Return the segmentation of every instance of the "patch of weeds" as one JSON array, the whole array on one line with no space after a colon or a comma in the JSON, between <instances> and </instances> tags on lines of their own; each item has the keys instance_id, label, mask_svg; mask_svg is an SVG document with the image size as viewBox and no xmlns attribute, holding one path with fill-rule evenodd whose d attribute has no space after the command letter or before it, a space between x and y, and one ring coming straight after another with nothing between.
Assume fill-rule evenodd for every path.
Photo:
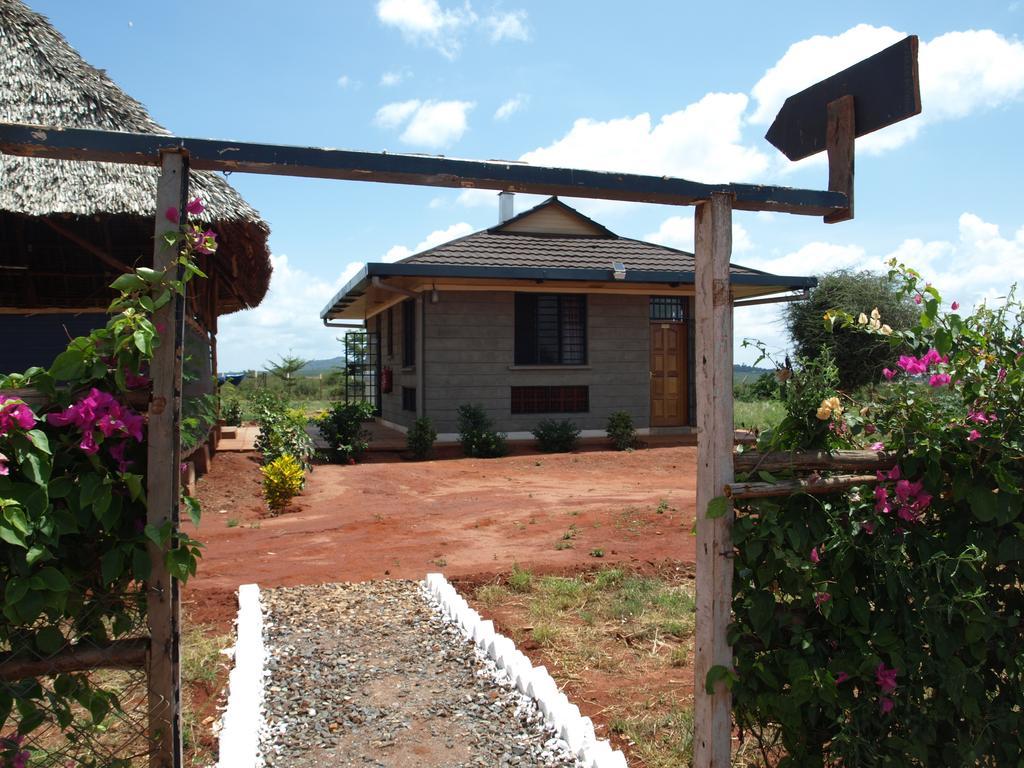
<instances>
[{"instance_id":1,"label":"patch of weeds","mask_svg":"<svg viewBox=\"0 0 1024 768\"><path fill-rule=\"evenodd\" d=\"M502 603L509 597L509 590L503 586L496 584L488 584L478 588L476 592L476 599L482 604L487 607L493 607Z\"/></svg>"},{"instance_id":2,"label":"patch of weeds","mask_svg":"<svg viewBox=\"0 0 1024 768\"><path fill-rule=\"evenodd\" d=\"M589 553L591 557L600 558L604 557L604 550L601 548L594 548Z\"/></svg>"},{"instance_id":3,"label":"patch of weeds","mask_svg":"<svg viewBox=\"0 0 1024 768\"><path fill-rule=\"evenodd\" d=\"M515 520L514 525L516 529L521 531L526 529L526 524L521 521L516 521Z\"/></svg>"},{"instance_id":4,"label":"patch of weeds","mask_svg":"<svg viewBox=\"0 0 1024 768\"><path fill-rule=\"evenodd\" d=\"M435 557L431 562L438 567L441 568L445 567L448 564L446 559L443 557Z\"/></svg>"},{"instance_id":5,"label":"patch of weeds","mask_svg":"<svg viewBox=\"0 0 1024 768\"><path fill-rule=\"evenodd\" d=\"M529 570L523 569L517 565L513 565L513 569L511 574L508 578L508 586L511 591L518 593L527 593L531 591L533 586L533 575Z\"/></svg>"},{"instance_id":6,"label":"patch of weeds","mask_svg":"<svg viewBox=\"0 0 1024 768\"><path fill-rule=\"evenodd\" d=\"M554 548L559 551L568 549L573 548L573 544L569 541L564 540L560 540L555 543Z\"/></svg>"},{"instance_id":7,"label":"patch of weeds","mask_svg":"<svg viewBox=\"0 0 1024 768\"><path fill-rule=\"evenodd\" d=\"M649 768L674 768L680 765L690 765L692 761L694 733L694 718L691 708L681 706L661 696L645 702L639 712L611 719L610 729L631 743L633 753Z\"/></svg>"},{"instance_id":8,"label":"patch of weeds","mask_svg":"<svg viewBox=\"0 0 1024 768\"><path fill-rule=\"evenodd\" d=\"M260 529L261 527L261 522L257 520L250 523L248 526L251 529Z\"/></svg>"},{"instance_id":9,"label":"patch of weeds","mask_svg":"<svg viewBox=\"0 0 1024 768\"><path fill-rule=\"evenodd\" d=\"M238 527L241 521L237 518L231 518L226 521L226 527L231 528Z\"/></svg>"},{"instance_id":10,"label":"patch of weeds","mask_svg":"<svg viewBox=\"0 0 1024 768\"><path fill-rule=\"evenodd\" d=\"M624 577L625 573L622 569L614 568L611 568L601 571L596 574L594 578L594 585L597 590L605 590L620 583Z\"/></svg>"},{"instance_id":11,"label":"patch of weeds","mask_svg":"<svg viewBox=\"0 0 1024 768\"><path fill-rule=\"evenodd\" d=\"M225 663L220 651L232 644L230 636L211 633L209 627L197 624L188 624L183 633L181 641L181 677L184 682L213 684L216 680L219 668Z\"/></svg>"},{"instance_id":12,"label":"patch of weeds","mask_svg":"<svg viewBox=\"0 0 1024 768\"><path fill-rule=\"evenodd\" d=\"M538 645L545 646L549 646L555 641L558 636L558 632L554 627L544 624L535 626L532 632L532 638Z\"/></svg>"},{"instance_id":13,"label":"patch of weeds","mask_svg":"<svg viewBox=\"0 0 1024 768\"><path fill-rule=\"evenodd\" d=\"M537 519L536 516L531 516L528 521L528 523L532 525L537 523Z\"/></svg>"},{"instance_id":14,"label":"patch of weeds","mask_svg":"<svg viewBox=\"0 0 1024 768\"><path fill-rule=\"evenodd\" d=\"M664 514L671 509L671 508L667 499L661 499L656 509L657 514Z\"/></svg>"},{"instance_id":15,"label":"patch of weeds","mask_svg":"<svg viewBox=\"0 0 1024 768\"><path fill-rule=\"evenodd\" d=\"M379 522L383 521L384 517L382 513L378 512L374 514L374 521Z\"/></svg>"},{"instance_id":16,"label":"patch of weeds","mask_svg":"<svg viewBox=\"0 0 1024 768\"><path fill-rule=\"evenodd\" d=\"M689 665L690 661L690 648L689 644L682 644L674 647L670 655L669 662L672 667L685 667Z\"/></svg>"},{"instance_id":17,"label":"patch of weeds","mask_svg":"<svg viewBox=\"0 0 1024 768\"><path fill-rule=\"evenodd\" d=\"M580 511L578 510L573 510L566 513L570 516L574 516L575 517L580 515Z\"/></svg>"},{"instance_id":18,"label":"patch of weeds","mask_svg":"<svg viewBox=\"0 0 1024 768\"><path fill-rule=\"evenodd\" d=\"M575 524L571 524L564 534L562 535L562 539L568 541L576 538L579 533L579 527Z\"/></svg>"}]
</instances>

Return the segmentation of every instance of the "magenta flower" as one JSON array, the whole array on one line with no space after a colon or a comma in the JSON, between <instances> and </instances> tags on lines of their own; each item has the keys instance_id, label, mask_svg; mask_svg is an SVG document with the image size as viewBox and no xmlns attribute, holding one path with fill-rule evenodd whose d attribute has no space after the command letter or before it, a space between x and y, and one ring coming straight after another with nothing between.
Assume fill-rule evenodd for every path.
<instances>
[{"instance_id":1,"label":"magenta flower","mask_svg":"<svg viewBox=\"0 0 1024 768\"><path fill-rule=\"evenodd\" d=\"M197 197L187 203L186 208L186 212L191 215L198 215L204 213L205 207L200 197Z\"/></svg>"},{"instance_id":2,"label":"magenta flower","mask_svg":"<svg viewBox=\"0 0 1024 768\"><path fill-rule=\"evenodd\" d=\"M924 373L927 369L927 364L922 360L918 360L915 356L903 355L899 359L897 364L901 368L909 375L916 375Z\"/></svg>"},{"instance_id":3,"label":"magenta flower","mask_svg":"<svg viewBox=\"0 0 1024 768\"><path fill-rule=\"evenodd\" d=\"M997 373L997 381L1001 381L1005 380L1007 372L1005 368L1000 368Z\"/></svg>"},{"instance_id":4,"label":"magenta flower","mask_svg":"<svg viewBox=\"0 0 1024 768\"><path fill-rule=\"evenodd\" d=\"M874 443L869 446L869 449L876 452L881 452L885 450L884 444L880 441Z\"/></svg>"},{"instance_id":5,"label":"magenta flower","mask_svg":"<svg viewBox=\"0 0 1024 768\"><path fill-rule=\"evenodd\" d=\"M967 436L967 440L970 442L976 441L981 438L981 433L976 430L977 429L972 429Z\"/></svg>"},{"instance_id":6,"label":"magenta flower","mask_svg":"<svg viewBox=\"0 0 1024 768\"><path fill-rule=\"evenodd\" d=\"M835 679L835 684L838 685L847 681L851 677L844 671L839 671Z\"/></svg>"},{"instance_id":7,"label":"magenta flower","mask_svg":"<svg viewBox=\"0 0 1024 768\"><path fill-rule=\"evenodd\" d=\"M956 311L960 308L959 302L954 300L951 304L951 309L952 311Z\"/></svg>"},{"instance_id":8,"label":"magenta flower","mask_svg":"<svg viewBox=\"0 0 1024 768\"><path fill-rule=\"evenodd\" d=\"M0 454L0 476L5 476L9 475L9 469L8 464L9 458L1 452Z\"/></svg>"},{"instance_id":9,"label":"magenta flower","mask_svg":"<svg viewBox=\"0 0 1024 768\"><path fill-rule=\"evenodd\" d=\"M149 385L150 381L149 377L144 374L137 374L125 371L125 384L130 389L138 389Z\"/></svg>"},{"instance_id":10,"label":"magenta flower","mask_svg":"<svg viewBox=\"0 0 1024 768\"><path fill-rule=\"evenodd\" d=\"M123 440L112 445L109 451L110 456L118 463L118 471L122 473L126 472L133 462L127 460L125 454L128 444Z\"/></svg>"},{"instance_id":11,"label":"magenta flower","mask_svg":"<svg viewBox=\"0 0 1024 768\"><path fill-rule=\"evenodd\" d=\"M0 436L8 433L12 428L17 427L23 430L31 430L35 425L36 417L29 407L21 400L0 395Z\"/></svg>"},{"instance_id":12,"label":"magenta flower","mask_svg":"<svg viewBox=\"0 0 1024 768\"><path fill-rule=\"evenodd\" d=\"M820 592L815 594L814 599L815 605L819 607L831 599L830 593L826 592Z\"/></svg>"},{"instance_id":13,"label":"magenta flower","mask_svg":"<svg viewBox=\"0 0 1024 768\"><path fill-rule=\"evenodd\" d=\"M882 372L884 377L888 380L892 380L897 374L897 372L888 368L884 368Z\"/></svg>"},{"instance_id":14,"label":"magenta flower","mask_svg":"<svg viewBox=\"0 0 1024 768\"><path fill-rule=\"evenodd\" d=\"M897 482L895 488L896 495L901 501L906 502L921 493L923 486L922 481L913 482L903 479Z\"/></svg>"},{"instance_id":15,"label":"magenta flower","mask_svg":"<svg viewBox=\"0 0 1024 768\"><path fill-rule=\"evenodd\" d=\"M875 524L870 521L865 521L861 523L861 527L867 534L872 535L875 530Z\"/></svg>"},{"instance_id":16,"label":"magenta flower","mask_svg":"<svg viewBox=\"0 0 1024 768\"><path fill-rule=\"evenodd\" d=\"M206 255L212 255L216 250L217 246L216 237L216 233L211 230L207 230L198 236L195 246L196 252Z\"/></svg>"},{"instance_id":17,"label":"magenta flower","mask_svg":"<svg viewBox=\"0 0 1024 768\"><path fill-rule=\"evenodd\" d=\"M930 377L929 384L933 387L937 387L949 384L951 380L951 375L944 373L938 373L933 375Z\"/></svg>"},{"instance_id":18,"label":"magenta flower","mask_svg":"<svg viewBox=\"0 0 1024 768\"><path fill-rule=\"evenodd\" d=\"M95 430L99 431L105 439L121 436L128 436L140 443L143 439L144 417L121 403L110 393L93 388L88 393L73 405L61 412L48 414L46 419L51 425L60 427L73 426L79 430L82 436L79 447L88 454L94 454L100 449L96 439Z\"/></svg>"},{"instance_id":19,"label":"magenta flower","mask_svg":"<svg viewBox=\"0 0 1024 768\"><path fill-rule=\"evenodd\" d=\"M981 411L969 411L968 414L967 419L975 423L985 424L989 423L988 417Z\"/></svg>"},{"instance_id":20,"label":"magenta flower","mask_svg":"<svg viewBox=\"0 0 1024 768\"><path fill-rule=\"evenodd\" d=\"M921 358L921 362L928 366L933 365L937 365L940 363L948 363L948 355L940 355L936 349L932 348Z\"/></svg>"},{"instance_id":21,"label":"magenta flower","mask_svg":"<svg viewBox=\"0 0 1024 768\"><path fill-rule=\"evenodd\" d=\"M891 712L894 707L894 704L892 700L886 697L880 698L880 709L883 714L887 714Z\"/></svg>"},{"instance_id":22,"label":"magenta flower","mask_svg":"<svg viewBox=\"0 0 1024 768\"><path fill-rule=\"evenodd\" d=\"M175 206L169 206L165 212L165 218L170 222L176 224L180 223L180 213L179 209Z\"/></svg>"},{"instance_id":23,"label":"magenta flower","mask_svg":"<svg viewBox=\"0 0 1024 768\"><path fill-rule=\"evenodd\" d=\"M817 546L811 549L809 558L812 563L816 565L820 563L821 559Z\"/></svg>"},{"instance_id":24,"label":"magenta flower","mask_svg":"<svg viewBox=\"0 0 1024 768\"><path fill-rule=\"evenodd\" d=\"M882 661L876 668L876 682L883 693L890 693L896 689L896 678L899 671L895 668L887 668Z\"/></svg>"},{"instance_id":25,"label":"magenta flower","mask_svg":"<svg viewBox=\"0 0 1024 768\"><path fill-rule=\"evenodd\" d=\"M923 298L921 294L916 294L913 300L916 305L920 305L922 302Z\"/></svg>"}]
</instances>

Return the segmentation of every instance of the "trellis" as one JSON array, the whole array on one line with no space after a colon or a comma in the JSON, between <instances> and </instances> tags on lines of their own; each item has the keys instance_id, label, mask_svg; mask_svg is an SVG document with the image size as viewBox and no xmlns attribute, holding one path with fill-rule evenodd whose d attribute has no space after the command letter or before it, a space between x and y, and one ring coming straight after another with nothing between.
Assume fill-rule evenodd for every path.
<instances>
[{"instance_id":1,"label":"trellis","mask_svg":"<svg viewBox=\"0 0 1024 768\"><path fill-rule=\"evenodd\" d=\"M695 706L695 766L729 766L731 741L730 694L725 676L707 685L712 667L731 668L732 658L726 632L730 616L732 588L731 508L728 499L752 490L734 485L732 366L733 362L733 298L729 277L733 210L768 211L825 217L828 223L852 218L854 137L920 112L916 62L917 40L913 37L789 99L768 136L793 159L827 149L830 167L828 191L745 184L704 184L676 178L540 167L510 163L209 140L145 134L0 123L0 152L19 156L160 166L156 205L154 267L163 269L173 255L162 247L162 235L173 226L162 214L170 207L184 208L189 169L505 191L687 206L695 206L696 374L698 433ZM153 393L149 406L148 477L149 523L177 522L183 299L179 298L159 311L156 322L167 329L152 364ZM179 644L180 630L178 583L156 564L148 588L150 637L148 642L149 712L152 768L179 768L181 761ZM706 513L710 502L725 495L727 514L710 518ZM162 551L152 551L154 563L163 563ZM806 490L797 486L781 492Z\"/></svg>"}]
</instances>

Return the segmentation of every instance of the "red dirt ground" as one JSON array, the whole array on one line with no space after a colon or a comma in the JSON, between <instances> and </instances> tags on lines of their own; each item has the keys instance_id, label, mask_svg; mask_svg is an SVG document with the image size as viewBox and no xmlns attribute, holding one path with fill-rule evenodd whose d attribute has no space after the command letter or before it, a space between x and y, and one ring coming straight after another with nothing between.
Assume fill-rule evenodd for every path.
<instances>
[{"instance_id":1,"label":"red dirt ground","mask_svg":"<svg viewBox=\"0 0 1024 768\"><path fill-rule=\"evenodd\" d=\"M408 463L383 454L371 454L365 463L352 466L321 465L309 475L305 491L282 516L269 517L260 495L258 457L255 453L219 453L195 490L204 508L203 522L192 534L207 544L197 577L185 587L184 599L190 619L228 629L236 611L234 592L240 584L254 582L266 587L383 578L420 578L431 571L478 580L509 571L515 563L539 572L567 571L615 563L644 568L669 560L694 563L695 543L693 535L696 447L655 447L632 452L584 451L568 454L525 454L496 459L453 459ZM566 534L571 548L555 549ZM603 549L602 559L590 554Z\"/></svg>"}]
</instances>

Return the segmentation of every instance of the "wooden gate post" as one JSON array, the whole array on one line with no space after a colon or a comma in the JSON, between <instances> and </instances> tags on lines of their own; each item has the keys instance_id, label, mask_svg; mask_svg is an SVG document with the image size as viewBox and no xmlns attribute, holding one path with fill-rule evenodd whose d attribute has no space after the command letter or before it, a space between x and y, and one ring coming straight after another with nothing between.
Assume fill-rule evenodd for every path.
<instances>
[{"instance_id":1,"label":"wooden gate post","mask_svg":"<svg viewBox=\"0 0 1024 768\"><path fill-rule=\"evenodd\" d=\"M182 376L182 352L185 302L183 296L175 294L172 300L153 314L160 338L151 363L152 397L149 408L147 443L147 523L159 528L169 521L176 530L179 518L180 452L180 419ZM167 550L149 542L149 552L153 566L147 588L147 615L150 638L147 675L150 768L182 768L182 745L180 695L180 598L178 581L171 577L163 559ZM180 151L161 152L161 172L158 180L154 236L154 270L174 268L178 256L177 249L166 245L163 235L178 228L166 218L168 208L178 209L180 220L184 221L189 172L186 154Z\"/></svg>"},{"instance_id":2,"label":"wooden gate post","mask_svg":"<svg viewBox=\"0 0 1024 768\"><path fill-rule=\"evenodd\" d=\"M733 480L733 316L729 269L732 241L732 195L714 192L709 201L696 206L695 227L695 253L698 458L696 501L697 530L694 767L699 768L727 768L730 764L731 730L731 695L723 680L715 683L712 694L705 690L708 671L717 664L732 669L732 653L726 635L731 613L732 572L731 505L723 518L707 519L708 502L722 495L724 486Z\"/></svg>"}]
</instances>

